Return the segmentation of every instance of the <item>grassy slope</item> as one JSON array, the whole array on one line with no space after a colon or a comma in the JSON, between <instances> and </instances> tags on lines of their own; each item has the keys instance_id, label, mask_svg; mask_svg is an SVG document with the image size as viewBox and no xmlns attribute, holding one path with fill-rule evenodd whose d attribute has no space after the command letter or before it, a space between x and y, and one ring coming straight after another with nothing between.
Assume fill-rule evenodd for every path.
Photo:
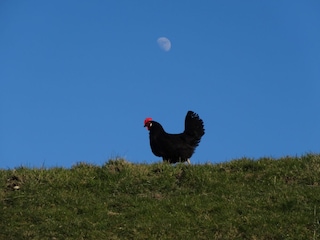
<instances>
[{"instance_id":1,"label":"grassy slope","mask_svg":"<svg viewBox=\"0 0 320 240\"><path fill-rule=\"evenodd\" d=\"M265 158L254 161L249 159L241 159L222 164L190 165L179 164L175 166L159 163L149 165L145 164L131 164L121 160L111 160L102 166L79 164L69 169L60 168L42 169L19 168L14 170L0 170L0 239L176 239L316 239L320 237L319 219L320 215L320 155L309 155L298 158L284 158L276 160Z\"/></svg>"}]
</instances>

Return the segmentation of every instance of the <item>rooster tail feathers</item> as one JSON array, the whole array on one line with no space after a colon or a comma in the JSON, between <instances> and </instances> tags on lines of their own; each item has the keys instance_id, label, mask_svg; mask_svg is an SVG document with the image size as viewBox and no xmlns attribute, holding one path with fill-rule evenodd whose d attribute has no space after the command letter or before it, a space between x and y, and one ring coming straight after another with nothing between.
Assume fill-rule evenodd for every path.
<instances>
[{"instance_id":1,"label":"rooster tail feathers","mask_svg":"<svg viewBox=\"0 0 320 240\"><path fill-rule=\"evenodd\" d=\"M199 143L201 138L205 133L204 124L202 119L200 119L199 115L192 111L188 111L188 112L185 119L185 130L184 132L190 136L192 136L198 144Z\"/></svg>"}]
</instances>

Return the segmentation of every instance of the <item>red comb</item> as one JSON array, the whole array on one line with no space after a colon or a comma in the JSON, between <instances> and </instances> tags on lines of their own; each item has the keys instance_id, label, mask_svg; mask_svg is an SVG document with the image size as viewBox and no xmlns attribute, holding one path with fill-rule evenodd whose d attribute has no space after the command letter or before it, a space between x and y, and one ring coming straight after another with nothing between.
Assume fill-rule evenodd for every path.
<instances>
[{"instance_id":1,"label":"red comb","mask_svg":"<svg viewBox=\"0 0 320 240\"><path fill-rule=\"evenodd\" d=\"M152 118L150 117L146 118L144 121L144 125L147 125L145 124L149 122L152 121Z\"/></svg>"}]
</instances>

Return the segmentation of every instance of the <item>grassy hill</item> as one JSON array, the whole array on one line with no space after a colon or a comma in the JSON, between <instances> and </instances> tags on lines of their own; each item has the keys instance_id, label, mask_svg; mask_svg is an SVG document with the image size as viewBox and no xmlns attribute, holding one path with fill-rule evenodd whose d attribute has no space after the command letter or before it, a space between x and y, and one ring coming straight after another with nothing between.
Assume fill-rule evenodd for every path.
<instances>
[{"instance_id":1,"label":"grassy hill","mask_svg":"<svg viewBox=\"0 0 320 240\"><path fill-rule=\"evenodd\" d=\"M103 167L80 163L70 169L61 168L41 169L33 169L21 167L13 170L0 170L0 239L111 239L282 239L318 239L320 235L320 155L309 154L301 157L289 157L278 159L263 158L256 160L242 159L220 164L188 165L183 164L173 165L160 163L150 164L132 164L122 160L109 160Z\"/></svg>"}]
</instances>

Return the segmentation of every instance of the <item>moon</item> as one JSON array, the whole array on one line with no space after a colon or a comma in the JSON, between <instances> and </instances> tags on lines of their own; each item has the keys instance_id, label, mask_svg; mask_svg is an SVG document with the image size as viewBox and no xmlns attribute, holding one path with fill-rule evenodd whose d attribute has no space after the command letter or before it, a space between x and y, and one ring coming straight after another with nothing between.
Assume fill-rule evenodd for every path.
<instances>
[{"instance_id":1,"label":"moon","mask_svg":"<svg viewBox=\"0 0 320 240\"><path fill-rule=\"evenodd\" d=\"M166 52L170 51L171 47L171 43L169 39L165 37L161 37L157 39L157 42L159 46L162 50Z\"/></svg>"}]
</instances>

